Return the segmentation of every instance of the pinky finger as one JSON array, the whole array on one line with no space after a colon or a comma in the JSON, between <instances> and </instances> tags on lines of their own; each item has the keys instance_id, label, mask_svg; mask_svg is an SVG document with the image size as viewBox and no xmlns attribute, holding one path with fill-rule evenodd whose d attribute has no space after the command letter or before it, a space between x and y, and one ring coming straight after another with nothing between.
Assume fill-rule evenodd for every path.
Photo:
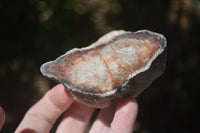
<instances>
[{"instance_id":1,"label":"pinky finger","mask_svg":"<svg viewBox=\"0 0 200 133\"><path fill-rule=\"evenodd\" d=\"M138 105L136 101L136 100L130 98L126 98L119 102L116 112L114 116L114 118L111 125L110 133L132 133L133 131L134 126L136 119L138 111Z\"/></svg>"},{"instance_id":2,"label":"pinky finger","mask_svg":"<svg viewBox=\"0 0 200 133\"><path fill-rule=\"evenodd\" d=\"M2 107L0 105L0 132L2 128L5 121L5 113Z\"/></svg>"}]
</instances>

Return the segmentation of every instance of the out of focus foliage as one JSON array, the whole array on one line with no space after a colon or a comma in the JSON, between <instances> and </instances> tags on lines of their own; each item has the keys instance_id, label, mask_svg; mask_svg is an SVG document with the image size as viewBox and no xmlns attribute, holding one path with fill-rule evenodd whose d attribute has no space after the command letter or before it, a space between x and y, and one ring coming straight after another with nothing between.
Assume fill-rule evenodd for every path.
<instances>
[{"instance_id":1,"label":"out of focus foliage","mask_svg":"<svg viewBox=\"0 0 200 133\"><path fill-rule=\"evenodd\" d=\"M0 94L0 104L4 107L7 116L5 125L2 131L6 133L13 132L16 127L19 123L27 109L41 97L42 97L47 90L52 87L55 83L42 76L39 71L40 65L45 62L54 59L68 50L75 47L81 47L86 46L95 41L102 35L112 30L122 29L130 31L135 31L141 29L146 29L161 33L165 35L168 41L168 57L166 70L163 76L157 80L141 95L137 98L139 105L139 114L135 129L135 133L195 133L199 131L198 126L199 126L200 112L200 89L199 85L200 77L200 0L132 0L22 0L18 1L10 0L0 0L0 42L1 46L0 51L0 81L1 85Z\"/></svg>"}]
</instances>

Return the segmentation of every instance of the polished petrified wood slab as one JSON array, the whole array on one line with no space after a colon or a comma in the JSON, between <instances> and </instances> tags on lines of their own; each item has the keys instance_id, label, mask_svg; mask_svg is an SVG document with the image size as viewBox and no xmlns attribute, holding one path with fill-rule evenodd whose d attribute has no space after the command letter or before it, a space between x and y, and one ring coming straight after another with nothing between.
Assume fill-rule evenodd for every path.
<instances>
[{"instance_id":1,"label":"polished petrified wood slab","mask_svg":"<svg viewBox=\"0 0 200 133\"><path fill-rule=\"evenodd\" d=\"M108 107L114 101L122 97L131 96L135 97L139 94L152 83L152 81L158 77L163 73L165 65L165 54L166 40L164 36L160 34L145 30L135 32L117 31L113 31L107 34L91 45L87 47L79 49L76 48L69 51L55 60L46 63L41 66L41 71L43 75L56 80L64 84L64 85L69 92L80 101L90 106L99 108Z\"/></svg>"}]
</instances>

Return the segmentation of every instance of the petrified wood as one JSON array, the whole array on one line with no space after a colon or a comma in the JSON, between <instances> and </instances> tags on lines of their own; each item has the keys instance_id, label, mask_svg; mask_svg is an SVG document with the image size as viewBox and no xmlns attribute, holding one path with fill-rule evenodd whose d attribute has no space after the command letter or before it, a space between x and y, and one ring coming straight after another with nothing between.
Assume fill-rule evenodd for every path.
<instances>
[{"instance_id":1,"label":"petrified wood","mask_svg":"<svg viewBox=\"0 0 200 133\"><path fill-rule=\"evenodd\" d=\"M81 49L75 48L67 52L63 55L59 57L55 60L46 63L41 66L41 71L43 75L62 83L71 94L81 102L89 106L98 108L102 108L110 106L114 101L127 96L136 97L146 88L151 84L153 80L157 78L163 73L165 66L165 55L166 39L163 35L149 31L145 30L135 32L117 31L113 31L107 34L102 37L96 42L89 46Z\"/></svg>"}]
</instances>

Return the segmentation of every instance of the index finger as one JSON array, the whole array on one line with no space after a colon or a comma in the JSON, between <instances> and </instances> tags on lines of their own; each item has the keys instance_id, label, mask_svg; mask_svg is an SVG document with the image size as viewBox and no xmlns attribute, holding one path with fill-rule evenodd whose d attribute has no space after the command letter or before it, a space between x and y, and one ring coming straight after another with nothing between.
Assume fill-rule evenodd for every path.
<instances>
[{"instance_id":1,"label":"index finger","mask_svg":"<svg viewBox=\"0 0 200 133\"><path fill-rule=\"evenodd\" d=\"M44 97L38 102L33 106L30 109L25 115L22 121L18 127L16 131L17 133L19 132L23 133L24 132L30 131L31 132L40 132L45 133L49 132L52 126L58 118L63 112L69 108L73 101L73 97L67 92L63 85L59 84L46 93Z\"/></svg>"}]
</instances>

